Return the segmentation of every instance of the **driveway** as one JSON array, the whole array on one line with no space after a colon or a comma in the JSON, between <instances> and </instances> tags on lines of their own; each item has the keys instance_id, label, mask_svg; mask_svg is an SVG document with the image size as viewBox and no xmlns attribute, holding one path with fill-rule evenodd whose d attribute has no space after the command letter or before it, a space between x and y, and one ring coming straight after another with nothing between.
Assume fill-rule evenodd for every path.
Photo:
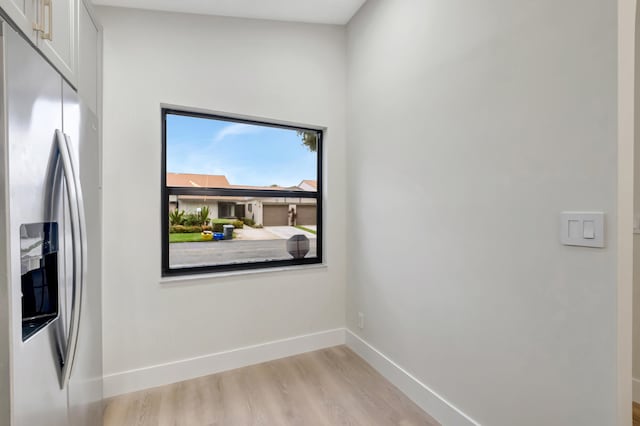
<instances>
[{"instance_id":1,"label":"driveway","mask_svg":"<svg viewBox=\"0 0 640 426\"><path fill-rule=\"evenodd\" d=\"M249 240L253 241L260 240L270 240L277 239L277 237L266 229L264 228L252 228L248 226L245 226L241 229L235 229L234 232L236 235L236 240Z\"/></svg>"},{"instance_id":2,"label":"driveway","mask_svg":"<svg viewBox=\"0 0 640 426\"><path fill-rule=\"evenodd\" d=\"M271 226L263 228L277 237L283 239L288 239L295 235L303 235L307 236L307 238L311 239L315 239L316 235L312 233L302 230L292 226Z\"/></svg>"},{"instance_id":3,"label":"driveway","mask_svg":"<svg viewBox=\"0 0 640 426\"><path fill-rule=\"evenodd\" d=\"M236 240L227 241L200 242L190 243L173 243L169 245L169 262L171 268L202 266L209 266L223 264L255 262L259 261L293 259L286 250L286 239L256 240ZM306 257L316 257L316 239L310 239L310 251Z\"/></svg>"}]
</instances>

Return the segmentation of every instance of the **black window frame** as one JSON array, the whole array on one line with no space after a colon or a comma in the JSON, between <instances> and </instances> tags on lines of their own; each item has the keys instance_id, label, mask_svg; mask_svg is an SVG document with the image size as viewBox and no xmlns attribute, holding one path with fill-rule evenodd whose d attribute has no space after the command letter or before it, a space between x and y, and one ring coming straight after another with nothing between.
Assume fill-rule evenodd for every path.
<instances>
[{"instance_id":1,"label":"black window frame","mask_svg":"<svg viewBox=\"0 0 640 426\"><path fill-rule=\"evenodd\" d=\"M163 107L161 111L162 134L161 185L162 202L161 207L161 237L162 277L169 277L249 270L278 268L323 263L323 237L324 233L323 220L323 141L324 133L323 129L281 124L256 120ZM291 190L273 190L218 188L167 187L167 119L167 115L177 115L278 128L307 132L317 132L317 177L317 191ZM170 195L238 196L249 197L282 198L304 198L316 200L317 227L316 244L316 257L310 258L238 263L180 268L170 268L169 260L169 216L168 208Z\"/></svg>"}]
</instances>

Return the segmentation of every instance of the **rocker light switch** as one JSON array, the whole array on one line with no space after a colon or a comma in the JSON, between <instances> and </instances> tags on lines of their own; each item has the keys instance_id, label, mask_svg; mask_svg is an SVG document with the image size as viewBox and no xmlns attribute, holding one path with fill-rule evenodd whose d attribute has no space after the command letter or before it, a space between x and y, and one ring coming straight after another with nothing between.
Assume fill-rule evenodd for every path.
<instances>
[{"instance_id":1,"label":"rocker light switch","mask_svg":"<svg viewBox=\"0 0 640 426\"><path fill-rule=\"evenodd\" d=\"M595 232L594 221L589 220L585 220L583 223L583 238L586 239L595 239Z\"/></svg>"},{"instance_id":2,"label":"rocker light switch","mask_svg":"<svg viewBox=\"0 0 640 426\"><path fill-rule=\"evenodd\" d=\"M561 240L562 244L572 246L597 247L601 248L604 247L604 213L598 212L563 212L561 215Z\"/></svg>"}]
</instances>

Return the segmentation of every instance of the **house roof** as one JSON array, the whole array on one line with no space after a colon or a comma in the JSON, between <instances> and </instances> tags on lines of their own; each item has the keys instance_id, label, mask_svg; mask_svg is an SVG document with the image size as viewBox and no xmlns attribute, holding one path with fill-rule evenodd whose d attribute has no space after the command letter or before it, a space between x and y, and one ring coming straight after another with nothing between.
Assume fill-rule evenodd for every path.
<instances>
[{"instance_id":1,"label":"house roof","mask_svg":"<svg viewBox=\"0 0 640 426\"><path fill-rule=\"evenodd\" d=\"M245 197L223 196L189 195L179 195L178 198L180 200L200 200L203 202L209 201L227 202L246 201L252 199L251 197Z\"/></svg>"},{"instance_id":2,"label":"house roof","mask_svg":"<svg viewBox=\"0 0 640 426\"><path fill-rule=\"evenodd\" d=\"M249 189L264 190L297 190L304 189L299 186L287 187L277 186L279 185L263 186L231 185L224 175L185 174L180 173L167 173L167 187L188 187L211 188ZM316 180L303 180L301 184L306 183L316 188Z\"/></svg>"},{"instance_id":3,"label":"house roof","mask_svg":"<svg viewBox=\"0 0 640 426\"><path fill-rule=\"evenodd\" d=\"M298 186L302 188L305 185L307 185L317 190L317 181L315 180L303 180Z\"/></svg>"},{"instance_id":4,"label":"house roof","mask_svg":"<svg viewBox=\"0 0 640 426\"><path fill-rule=\"evenodd\" d=\"M296 186L290 187L282 187L277 185L267 186L257 186L235 185L230 185L230 188L235 189L246 189L267 190L297 190L301 189Z\"/></svg>"},{"instance_id":5,"label":"house roof","mask_svg":"<svg viewBox=\"0 0 640 426\"><path fill-rule=\"evenodd\" d=\"M226 188L231 187L226 177L222 175L185 174L177 173L167 173L167 187L191 187L214 188Z\"/></svg>"}]
</instances>

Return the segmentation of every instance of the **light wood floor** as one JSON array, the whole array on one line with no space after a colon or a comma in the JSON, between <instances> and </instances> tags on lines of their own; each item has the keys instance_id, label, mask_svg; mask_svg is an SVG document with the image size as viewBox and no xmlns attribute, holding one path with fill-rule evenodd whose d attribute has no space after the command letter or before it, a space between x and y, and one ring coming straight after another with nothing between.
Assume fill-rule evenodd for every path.
<instances>
[{"instance_id":1,"label":"light wood floor","mask_svg":"<svg viewBox=\"0 0 640 426\"><path fill-rule=\"evenodd\" d=\"M635 402L633 404L633 426L640 426L640 404L639 404Z\"/></svg>"},{"instance_id":2,"label":"light wood floor","mask_svg":"<svg viewBox=\"0 0 640 426\"><path fill-rule=\"evenodd\" d=\"M274 425L278 426L295 425L360 425L364 426L387 425L440 425L423 411L364 361L345 346L331 348L213 375L149 390L116 397L107 402L105 409L105 426L153 426Z\"/></svg>"}]
</instances>

